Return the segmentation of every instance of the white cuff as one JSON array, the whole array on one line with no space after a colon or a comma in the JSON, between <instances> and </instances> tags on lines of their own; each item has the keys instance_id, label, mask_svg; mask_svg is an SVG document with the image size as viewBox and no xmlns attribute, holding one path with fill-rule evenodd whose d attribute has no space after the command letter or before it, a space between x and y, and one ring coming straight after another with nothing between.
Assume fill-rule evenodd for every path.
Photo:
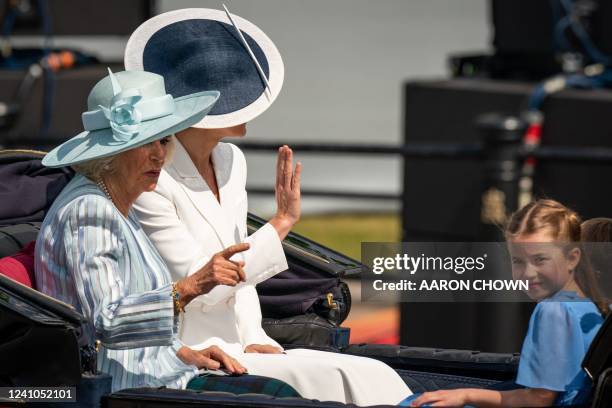
<instances>
[{"instance_id":1,"label":"white cuff","mask_svg":"<svg viewBox=\"0 0 612 408\"><path fill-rule=\"evenodd\" d=\"M203 303L208 306L216 304L230 297L241 285L248 284L255 285L279 273L288 269L288 265L281 242L277 232L271 224L267 223L250 236L243 241L250 244L250 249L243 253L236 254L230 259L234 261L243 260L245 263L246 282L233 287L223 285L219 285L213 288L209 293L198 297L193 301ZM191 273L204 265L209 259L203 259L193 264L198 268L196 269L192 266Z\"/></svg>"},{"instance_id":2,"label":"white cuff","mask_svg":"<svg viewBox=\"0 0 612 408\"><path fill-rule=\"evenodd\" d=\"M281 241L275 228L271 224L267 223L250 236L246 238L244 242L250 243L250 248L244 258L246 264L245 269L247 283L255 285L279 273L288 269L288 265L282 245ZM239 260L238 254L231 260Z\"/></svg>"},{"instance_id":3,"label":"white cuff","mask_svg":"<svg viewBox=\"0 0 612 408\"><path fill-rule=\"evenodd\" d=\"M277 347L284 351L283 347L273 339L266 334L263 328L260 327L259 330L253 330L243 334L243 338L241 338L241 342L244 348L245 348L249 345L255 344L266 345Z\"/></svg>"}]
</instances>

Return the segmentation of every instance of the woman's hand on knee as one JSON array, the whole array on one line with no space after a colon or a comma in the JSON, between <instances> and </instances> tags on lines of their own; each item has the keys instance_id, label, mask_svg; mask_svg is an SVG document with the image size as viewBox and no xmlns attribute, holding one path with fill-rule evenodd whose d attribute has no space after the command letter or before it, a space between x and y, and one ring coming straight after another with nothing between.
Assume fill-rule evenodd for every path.
<instances>
[{"instance_id":1,"label":"woman's hand on knee","mask_svg":"<svg viewBox=\"0 0 612 408\"><path fill-rule=\"evenodd\" d=\"M270 224L276 229L281 239L284 239L295 223L299 221L301 214L301 173L302 167L299 161L293 169L293 151L286 145L279 148L276 172L275 194L277 205L277 211L274 217L270 220Z\"/></svg>"},{"instance_id":2,"label":"woman's hand on knee","mask_svg":"<svg viewBox=\"0 0 612 408\"><path fill-rule=\"evenodd\" d=\"M203 267L193 274L177 282L176 286L179 296L179 300L182 308L197 296L210 292L216 285L223 285L234 286L246 280L243 261L235 261L229 260L233 255L248 250L250 246L247 242L233 245L214 255Z\"/></svg>"},{"instance_id":3,"label":"woman's hand on knee","mask_svg":"<svg viewBox=\"0 0 612 408\"><path fill-rule=\"evenodd\" d=\"M182 346L177 353L177 357L182 360L185 364L196 366L199 369L218 369L222 368L233 374L243 374L247 372L246 368L241 365L238 361L224 352L217 346L213 346L200 350L194 350L186 346Z\"/></svg>"},{"instance_id":4,"label":"woman's hand on knee","mask_svg":"<svg viewBox=\"0 0 612 408\"><path fill-rule=\"evenodd\" d=\"M221 365L220 362L211 359L204 356L198 351L192 349L186 346L182 346L177 353L177 357L186 364L195 366L199 369L219 369Z\"/></svg>"},{"instance_id":5,"label":"woman's hand on knee","mask_svg":"<svg viewBox=\"0 0 612 408\"><path fill-rule=\"evenodd\" d=\"M271 345L261 344L251 344L244 348L245 353L250 353L273 354L281 354L283 351L279 348Z\"/></svg>"},{"instance_id":6,"label":"woman's hand on knee","mask_svg":"<svg viewBox=\"0 0 612 408\"><path fill-rule=\"evenodd\" d=\"M234 374L243 374L247 373L246 368L240 364L237 360L226 353L217 346L211 346L198 352L202 357L208 360L219 363L221 367Z\"/></svg>"}]
</instances>

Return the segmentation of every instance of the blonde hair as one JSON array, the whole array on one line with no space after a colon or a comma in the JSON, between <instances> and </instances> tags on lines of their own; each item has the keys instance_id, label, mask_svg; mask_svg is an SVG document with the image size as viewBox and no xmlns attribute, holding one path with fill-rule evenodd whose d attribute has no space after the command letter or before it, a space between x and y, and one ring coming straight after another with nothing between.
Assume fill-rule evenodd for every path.
<instances>
[{"instance_id":1,"label":"blonde hair","mask_svg":"<svg viewBox=\"0 0 612 408\"><path fill-rule=\"evenodd\" d=\"M88 161L73 165L72 167L77 173L81 174L90 179L94 181L100 180L105 176L115 173L116 169L113 162L117 155L113 155L113 156L90 160Z\"/></svg>"},{"instance_id":2,"label":"blonde hair","mask_svg":"<svg viewBox=\"0 0 612 408\"><path fill-rule=\"evenodd\" d=\"M578 214L557 201L548 199L541 199L532 202L515 212L510 218L505 230L505 237L509 239L542 231L548 232L555 241L569 243L568 248L579 248L584 255L581 243L581 220ZM574 278L577 284L587 297L593 301L605 316L608 312L608 307L599 290L596 279L587 257L582 255L574 273Z\"/></svg>"},{"instance_id":3,"label":"blonde hair","mask_svg":"<svg viewBox=\"0 0 612 408\"><path fill-rule=\"evenodd\" d=\"M97 181L109 175L113 174L116 170L114 163L115 158L122 153L119 153L112 156L95 159L73 165L72 168L78 173L83 175L93 181ZM165 165L171 162L175 151L175 146L174 135L170 135L168 138L166 157L164 164Z\"/></svg>"},{"instance_id":4,"label":"blonde hair","mask_svg":"<svg viewBox=\"0 0 612 408\"><path fill-rule=\"evenodd\" d=\"M505 235L510 238L525 235L532 234L544 230L550 233L554 240L569 242L580 242L581 238L581 220L577 213L554 200L546 199L541 199L532 202L515 212L510 218L505 230Z\"/></svg>"}]
</instances>

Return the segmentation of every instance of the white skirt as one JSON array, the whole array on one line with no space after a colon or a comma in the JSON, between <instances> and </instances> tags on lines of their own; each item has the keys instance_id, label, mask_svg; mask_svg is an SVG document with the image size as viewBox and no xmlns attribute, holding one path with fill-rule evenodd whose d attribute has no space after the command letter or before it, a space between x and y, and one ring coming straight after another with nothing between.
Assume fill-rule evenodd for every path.
<instances>
[{"instance_id":1,"label":"white skirt","mask_svg":"<svg viewBox=\"0 0 612 408\"><path fill-rule=\"evenodd\" d=\"M286 350L286 354L270 354L242 353L234 356L247 368L249 374L271 377L284 381L295 388L304 398L355 404L363 406L388 404L393 406L412 394L409 388L394 370L387 365L374 359L329 352L305 349Z\"/></svg>"}]
</instances>

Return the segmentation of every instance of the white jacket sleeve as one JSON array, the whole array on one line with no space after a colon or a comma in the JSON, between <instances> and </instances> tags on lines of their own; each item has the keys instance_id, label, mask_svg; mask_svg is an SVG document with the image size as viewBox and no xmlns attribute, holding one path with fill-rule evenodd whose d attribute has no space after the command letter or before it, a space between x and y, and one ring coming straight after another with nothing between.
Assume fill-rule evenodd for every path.
<instances>
[{"instance_id":1,"label":"white jacket sleeve","mask_svg":"<svg viewBox=\"0 0 612 408\"><path fill-rule=\"evenodd\" d=\"M242 283L233 287L222 285L216 286L207 294L196 299L208 305L213 305L232 296L236 290L248 285L255 285L289 268L288 267L281 242L275 229L268 223L242 241L250 244L249 250L239 254L234 255L231 259L244 261L245 265L244 270L246 277L246 282ZM210 257L202 257L194 262L195 271L207 263ZM259 312L259 318L261 321L261 312Z\"/></svg>"},{"instance_id":2,"label":"white jacket sleeve","mask_svg":"<svg viewBox=\"0 0 612 408\"><path fill-rule=\"evenodd\" d=\"M207 243L197 242L177 213L170 193L164 189L162 177L171 177L163 171L157 189L153 192L141 194L134 206L141 224L152 242L166 262L174 280L179 280L197 271L209 261L211 255L203 255L202 247ZM245 261L245 273L247 277L247 284L254 285L288 268L280 240L276 231L270 224L266 224L252 235L245 239L251 246L249 250L234 257ZM208 293L197 298L196 301L211 305L227 299L233 295L236 290L241 288L246 283L242 283L234 287L219 285Z\"/></svg>"},{"instance_id":3,"label":"white jacket sleeve","mask_svg":"<svg viewBox=\"0 0 612 408\"><path fill-rule=\"evenodd\" d=\"M282 271L286 270L288 266L281 241L276 230L271 224L267 223L250 236L247 236L247 206L246 202L239 215L236 219L244 241L250 243L251 247L246 264L247 274L252 270L259 272L251 281L252 285L247 286L236 292L235 313L238 319L237 326L243 347L253 344L264 344L282 348L277 342L268 336L262 327L262 314L259 299L255 285ZM236 152L236 156L243 161L241 168L246 169L246 161L241 151L233 145ZM246 184L246 174L244 174L244 180Z\"/></svg>"},{"instance_id":4,"label":"white jacket sleeve","mask_svg":"<svg viewBox=\"0 0 612 408\"><path fill-rule=\"evenodd\" d=\"M243 242L250 243L250 249L244 253L245 271L248 283L255 285L287 269L288 266L281 241L276 230L271 224L267 223L251 235L247 236L247 216L248 202L245 198L242 205L239 205L236 211L235 223L239 229ZM230 145L234 153L234 157L240 164L234 167L242 170L235 177L239 184L241 192L246 197L246 174L247 164L244 155L240 149L234 145Z\"/></svg>"},{"instance_id":5,"label":"white jacket sleeve","mask_svg":"<svg viewBox=\"0 0 612 408\"><path fill-rule=\"evenodd\" d=\"M237 326L243 348L252 344L261 344L274 346L283 349L281 345L267 335L265 331L262 327L262 315L258 295L256 289L253 285L246 285L235 292L235 303L234 308L237 319Z\"/></svg>"}]
</instances>

